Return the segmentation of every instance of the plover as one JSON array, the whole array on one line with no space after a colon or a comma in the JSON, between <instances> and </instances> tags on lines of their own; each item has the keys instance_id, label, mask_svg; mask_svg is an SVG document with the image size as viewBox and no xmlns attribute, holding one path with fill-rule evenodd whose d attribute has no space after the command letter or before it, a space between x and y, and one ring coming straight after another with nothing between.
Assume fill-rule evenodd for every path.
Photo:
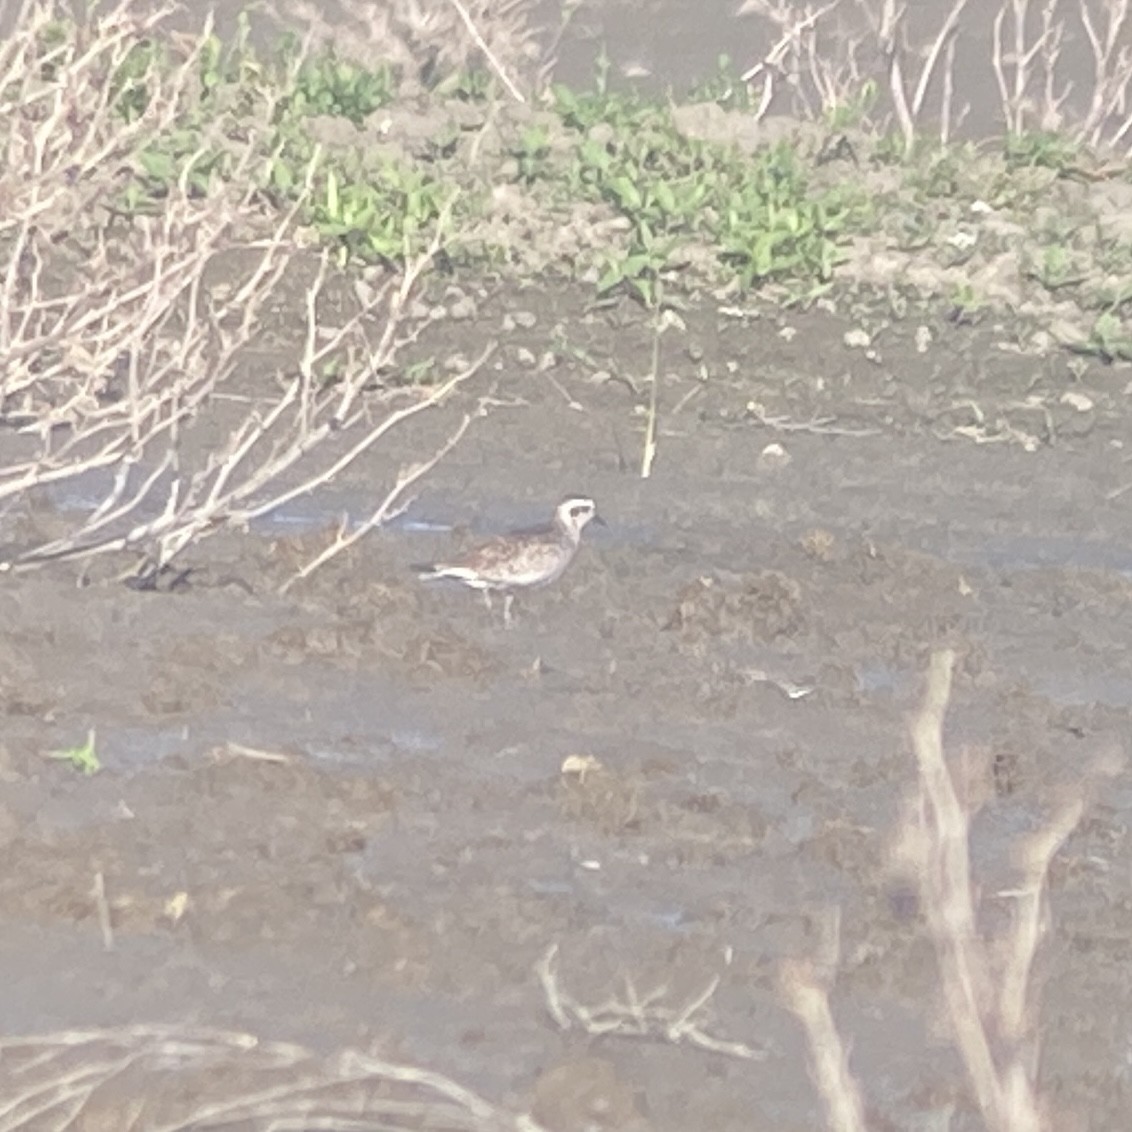
<instances>
[{"instance_id":1,"label":"plover","mask_svg":"<svg viewBox=\"0 0 1132 1132\"><path fill-rule=\"evenodd\" d=\"M515 590L533 588L551 583L561 576L576 554L583 530L591 520L604 526L593 499L574 495L557 505L552 522L542 526L513 532L482 545L460 558L447 563L414 565L421 580L453 579L482 592L490 610L492 592L504 594L504 624L511 625L511 608Z\"/></svg>"}]
</instances>

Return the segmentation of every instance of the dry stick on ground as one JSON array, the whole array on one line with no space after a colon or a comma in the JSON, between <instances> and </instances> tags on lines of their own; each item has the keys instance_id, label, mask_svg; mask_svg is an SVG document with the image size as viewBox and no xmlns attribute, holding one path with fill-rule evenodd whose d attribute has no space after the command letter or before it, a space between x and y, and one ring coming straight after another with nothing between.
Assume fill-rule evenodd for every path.
<instances>
[{"instance_id":1,"label":"dry stick on ground","mask_svg":"<svg viewBox=\"0 0 1132 1132\"><path fill-rule=\"evenodd\" d=\"M91 894L94 902L104 950L108 952L114 950L115 943L111 910L107 897L104 873L100 870L95 873Z\"/></svg>"},{"instance_id":2,"label":"dry stick on ground","mask_svg":"<svg viewBox=\"0 0 1132 1132\"><path fill-rule=\"evenodd\" d=\"M564 990L558 976L559 945L554 943L535 967L544 991L548 1011L563 1031L578 1026L587 1034L651 1038L676 1044L686 1043L709 1051L747 1060L761 1060L766 1053L740 1042L717 1038L705 1032L696 1020L710 1003L721 983L720 975L713 976L703 990L682 1006L670 1006L663 1004L670 988L662 985L643 995L638 994L630 976L624 976L625 990L623 999L613 996L596 1006L587 1006L577 1001Z\"/></svg>"},{"instance_id":3,"label":"dry stick on ground","mask_svg":"<svg viewBox=\"0 0 1132 1132\"><path fill-rule=\"evenodd\" d=\"M1127 0L1109 0L1103 5L1107 23L1102 32L1094 23L1086 2L1078 10L1094 56L1094 84L1091 104L1080 134L1091 146L1115 148L1124 142L1132 131L1132 4ZM1132 154L1132 145L1128 146L1125 154Z\"/></svg>"},{"instance_id":4,"label":"dry stick on ground","mask_svg":"<svg viewBox=\"0 0 1132 1132\"><path fill-rule=\"evenodd\" d=\"M939 141L948 143L970 108L957 105L955 75L957 37L962 16L974 7L966 0L951 0L935 33L913 52L921 58L917 75L908 74L911 53L905 43L909 4L904 0L852 0L852 6L870 30L863 35L848 34L828 18L836 7L844 11L849 1L800 6L787 0L746 0L739 13L758 15L773 25L778 37L760 61L743 73L748 83L763 82L756 119L767 114L779 80L794 93L792 111L809 118L856 100L873 78L887 86L894 116L908 151L919 134L933 88L938 88ZM1070 137L1093 148L1132 155L1132 0L1039 0L1001 0L993 21L989 61L995 74L1005 126L1012 134L1034 129L1063 131ZM1073 38L1083 39L1091 53L1091 84L1080 120L1074 124L1066 119L1065 104L1081 78L1064 62L1063 45ZM884 65L861 62L879 48Z\"/></svg>"},{"instance_id":5,"label":"dry stick on ground","mask_svg":"<svg viewBox=\"0 0 1132 1132\"><path fill-rule=\"evenodd\" d=\"M763 88L754 116L757 122L766 115L774 96L774 82L776 75L794 87L796 98L800 99L808 116L816 111L798 85L801 57L816 58L817 27L820 21L840 4L842 0L833 0L818 8L807 7L800 12L792 0L747 0L738 11L738 15L757 14L774 25L780 36L759 61L741 74L741 81L751 84L761 77ZM827 109L828 85L812 73L819 97L818 111ZM793 61L793 73L786 65Z\"/></svg>"},{"instance_id":6,"label":"dry stick on ground","mask_svg":"<svg viewBox=\"0 0 1132 1132\"><path fill-rule=\"evenodd\" d=\"M1031 990L1031 974L1047 899L1049 869L1053 858L1079 821L1084 805L1081 793L1061 804L1045 827L1024 845L1024 884L1016 893L1014 924L996 950L980 937L969 849L970 818L944 757L942 734L956 655L943 649L932 656L924 704L913 723L912 738L922 787L915 818L906 831L906 851L920 881L922 903L940 961L942 987L952 1028L985 1120L993 1132L1037 1132L1044 1126L1029 1047L1035 1021Z\"/></svg>"},{"instance_id":7,"label":"dry stick on ground","mask_svg":"<svg viewBox=\"0 0 1132 1132\"><path fill-rule=\"evenodd\" d=\"M955 653L943 649L932 655L924 703L911 726L921 786L917 827L911 834L911 851L918 867L923 905L941 965L941 983L954 1035L985 1120L993 1132L1040 1132L1043 1125L1037 1094L1020 1046L1024 1037L1018 1016L1007 1020L1002 1014L1001 979L995 979L987 951L979 933L969 851L969 818L944 757L942 738L944 719L950 696ZM1007 954L1007 979L1012 966L1021 968L1027 983L1034 952ZM1049 854L1035 863L1042 870L1037 900L1042 900L1049 860L1061 842L1048 844ZM999 1036L1008 1045L1000 1059L991 1044ZM1026 942L1036 947L1036 937Z\"/></svg>"},{"instance_id":8,"label":"dry stick on ground","mask_svg":"<svg viewBox=\"0 0 1132 1132\"><path fill-rule=\"evenodd\" d=\"M372 514L350 531L347 519L341 524L333 542L281 586L280 592L285 593L297 582L309 576L316 570L353 545L368 533L404 513L411 501L404 501L405 493L425 475L435 468L460 442L474 420L487 412L486 402L482 398L474 412L466 414L449 436L428 458L401 469L393 485ZM390 427L394 427L409 416L440 403L453 389L476 373L494 352L495 343L491 343L474 363L437 390L436 399L419 402L392 416Z\"/></svg>"},{"instance_id":9,"label":"dry stick on ground","mask_svg":"<svg viewBox=\"0 0 1132 1132\"><path fill-rule=\"evenodd\" d=\"M660 343L662 328L659 302L653 313L653 337L649 378L649 399L646 415L645 435L643 444L640 476L643 480L650 477L657 448L657 421Z\"/></svg>"},{"instance_id":10,"label":"dry stick on ground","mask_svg":"<svg viewBox=\"0 0 1132 1132\"><path fill-rule=\"evenodd\" d=\"M255 1132L284 1129L331 1129L355 1132L406 1132L427 1127L438 1132L544 1132L530 1117L508 1114L450 1079L426 1069L393 1063L351 1049L323 1058L294 1045L264 1041L247 1034L157 1026L132 1026L117 1029L64 1032L32 1037L0 1038L0 1132L24 1132L27 1128L62 1131L79 1127L146 1128L147 1132L191 1132L195 1129L240 1127Z\"/></svg>"},{"instance_id":11,"label":"dry stick on ground","mask_svg":"<svg viewBox=\"0 0 1132 1132\"><path fill-rule=\"evenodd\" d=\"M280 6L286 25L306 24L317 41L331 43L339 54L370 67L391 66L408 77L428 74L426 85L475 69L483 56L517 102L526 101L520 88L529 81L538 86L534 60L545 57L542 26L536 26L536 5L529 0L480 0L476 3L410 0L339 0L330 19L326 5L308 0L285 0ZM578 0L566 0L564 19Z\"/></svg>"},{"instance_id":12,"label":"dry stick on ground","mask_svg":"<svg viewBox=\"0 0 1132 1132\"><path fill-rule=\"evenodd\" d=\"M914 811L902 827L901 857L920 883L920 900L940 962L940 979L948 1020L989 1132L1041 1132L1046 1127L1035 1079L1037 1060L1032 973L1047 910L1049 872L1052 860L1078 823L1084 804L1081 791L1059 804L1046 826L1023 844L1024 883L1016 890L998 895L1016 901L1012 927L996 944L985 941L980 933L969 849L970 816L944 756L942 734L956 655L945 649L932 656L924 702L912 724L912 742L917 762L920 790ZM817 1069L818 1084L836 1129L860 1129L856 1086L844 1068L844 1051L829 1014L828 991L803 964L791 964L784 970L784 988L805 1027ZM1116 765L1099 764L1093 776L1114 773Z\"/></svg>"},{"instance_id":13,"label":"dry stick on ground","mask_svg":"<svg viewBox=\"0 0 1132 1132\"><path fill-rule=\"evenodd\" d=\"M115 75L130 49L159 24L162 12L141 20L126 3L96 15L80 35L51 50L52 82L43 81L44 29L52 26L56 8L36 0L24 9L8 40L0 73L0 104L9 110L0 127L9 162L0 170L0 194L6 201L0 232L6 256L0 318L0 393L6 418L40 439L40 454L0 469L0 499L16 497L33 487L64 482L101 468L115 468L112 488L88 520L87 537L119 521L146 498L164 472L174 470L180 425L198 412L230 369L234 352L255 333L260 307L287 266L289 251L284 238L303 200L283 215L243 289L228 302L202 292L203 271L219 249L232 246L233 223L255 215L258 175L271 158L252 127L249 137L229 147L233 181L244 189L215 188L200 196L187 185L196 156L187 159L158 216L133 218L110 244L104 233L105 211L120 189L119 169L134 165L138 152L161 135L195 99L200 55L209 39L209 21L168 72L153 63L144 77L147 94L144 111L130 124L118 119ZM148 448L148 475L139 488L130 486L131 472ZM276 107L268 97L259 109L263 136L267 137ZM22 128L20 118L35 109L37 128ZM229 318L240 323L235 332L222 329Z\"/></svg>"},{"instance_id":14,"label":"dry stick on ground","mask_svg":"<svg viewBox=\"0 0 1132 1132\"><path fill-rule=\"evenodd\" d=\"M82 367L91 377L79 380L79 390L59 405L43 402L43 374L30 365L28 385L36 387L35 417L23 431L41 436L45 451L40 457L0 469L0 498L21 494L30 488L73 478L100 467L137 463L143 449L168 436L172 445L179 423L197 413L229 370L236 352L251 338L257 313L290 262L284 235L301 201L285 215L240 293L202 318L198 292L200 278L229 222L220 214L214 226L203 214L186 214L184 225L170 229L186 201L170 199L161 232L145 221L136 226L140 247L125 253L155 267L142 267L143 281L115 297L97 317L107 336L96 357L88 356ZM60 383L68 363L90 338L82 324L61 320L52 327L51 337L60 354ZM128 395L106 402L93 386L102 386L123 350L129 358ZM103 246L89 268L95 278L114 289L124 250L117 249L119 267L111 266L111 250ZM219 331L215 324L238 312L241 325L233 332ZM151 318L133 316L138 305L161 312ZM145 353L143 374L138 355ZM195 238L199 244L181 252ZM181 329L169 333L179 318Z\"/></svg>"},{"instance_id":15,"label":"dry stick on ground","mask_svg":"<svg viewBox=\"0 0 1132 1132\"><path fill-rule=\"evenodd\" d=\"M257 511L251 498L329 437L365 427L370 434L350 450L356 455L406 415L400 410L374 427L367 422L375 400L361 389L414 334L400 332L406 299L439 243L406 269L399 287L385 287L323 346L310 343L300 379L261 414L254 411L230 434L230 447L195 471L185 468L179 439L183 422L200 415L233 366L236 353L256 333L259 309L289 264L289 231L302 199L276 223L258 262L235 294L225 298L202 288L204 269L228 237L233 219L255 214L255 163L271 159L252 139L234 158L234 181L252 186L233 196L222 187L198 200L188 187L191 158L158 218L135 218L123 246L97 234L82 266L83 287L46 289L42 246L50 248L49 218L66 234L74 170L90 169L98 191L113 188L97 166L113 140L116 165L174 120L190 85L209 26L171 73L149 72L146 130L122 128L110 115L112 65L149 26L129 21L123 6L92 28L92 47L55 58L54 109L42 129L8 136L24 146L14 154L40 173L38 178L4 182L13 208L0 222L10 234L4 292L12 298L1 321L8 415L17 396L43 446L39 456L0 470L0 497L20 495L31 487L76 478L99 468L115 468L112 487L78 531L28 552L9 568L151 543L158 569L203 533ZM341 397L319 400L314 423L316 367L351 335L363 335L362 317L374 310L385 316L379 342L368 347L368 366L340 385ZM34 21L12 37L26 49L13 57L0 93L7 102L34 104L38 91L26 76L42 63L34 32L43 23ZM119 528L172 477L159 517L121 532ZM103 396L124 358L125 395ZM269 445L252 467L245 462L261 440ZM275 111L268 98L262 108L265 133ZM316 473L296 490L310 489L322 480ZM269 508L293 493L256 503ZM44 199L53 204L50 216L42 216ZM339 460L323 473L327 477L343 466ZM33 13L51 11L39 3Z\"/></svg>"},{"instance_id":16,"label":"dry stick on ground","mask_svg":"<svg viewBox=\"0 0 1132 1132\"><path fill-rule=\"evenodd\" d=\"M848 1065L848 1052L833 1020L829 999L828 978L820 979L815 964L801 961L785 963L779 980L788 1006L800 1020L808 1037L816 1086L825 1104L829 1129L833 1132L866 1132L867 1126L860 1091ZM829 962L821 964L829 973L836 968L839 946L835 942ZM835 918L835 939L840 930Z\"/></svg>"},{"instance_id":17,"label":"dry stick on ground","mask_svg":"<svg viewBox=\"0 0 1132 1132\"><path fill-rule=\"evenodd\" d=\"M808 421L795 421L784 415L769 416L763 407L752 401L746 408L747 415L762 425L773 430L788 433L801 433L847 437L868 437L882 434L882 429L867 427L857 428L835 425L836 417L816 417Z\"/></svg>"},{"instance_id":18,"label":"dry stick on ground","mask_svg":"<svg viewBox=\"0 0 1132 1132\"><path fill-rule=\"evenodd\" d=\"M849 1068L848 1051L837 1029L830 1006L829 993L840 960L841 944L841 919L839 911L834 911L824 922L819 953L815 959L806 961L795 960L784 964L780 974L780 985L788 1007L799 1018L808 1037L815 1084L826 1108L828 1126L831 1132L866 1132L867 1126L859 1087Z\"/></svg>"},{"instance_id":19,"label":"dry stick on ground","mask_svg":"<svg viewBox=\"0 0 1132 1132\"><path fill-rule=\"evenodd\" d=\"M111 488L82 525L0 567L26 570L48 562L136 548L146 553L145 577L154 577L189 545L224 525L245 524L326 482L409 417L438 403L476 369L431 390L369 388L420 330L407 329L403 318L414 290L447 236L452 201L443 209L431 244L397 276L361 295L358 311L341 326L328 332L319 325L318 303L327 282L329 259L324 255L306 300L307 327L298 375L273 399L254 408L193 468L181 444L181 424L205 413L257 327L257 313L282 276L290 258L289 232L302 198L273 227L252 270L227 296L203 292L203 275L233 219L251 208L255 187L234 201L219 193L198 203L187 190L187 166L160 219L135 222L141 246L127 250L126 264L136 264L136 277L122 279L122 249L100 240L87 272L94 280L77 299L39 298L37 268L18 296L25 304L18 326L25 339L12 344L8 359L28 355L27 395L35 394L33 421L44 446L40 457L0 469L0 497L19 495L30 487L72 479L101 468L116 468ZM327 387L320 369L357 338L364 344L365 364L352 367L338 383ZM100 388L123 352L128 358L127 395L105 403ZM57 344L55 370L46 373L39 359L45 341ZM389 505L434 464L426 460L395 491ZM165 497L157 516L127 526L131 515L158 502ZM284 490L271 490L277 479L298 471L301 477ZM75 350L83 350L85 378L73 379ZM381 323L376 342L367 339L365 320ZM28 336L29 318L51 331ZM61 382L65 397L48 400ZM249 144L242 159L249 163L256 150ZM313 455L324 465L310 471ZM315 165L307 170L308 192Z\"/></svg>"},{"instance_id":20,"label":"dry stick on ground","mask_svg":"<svg viewBox=\"0 0 1132 1132\"><path fill-rule=\"evenodd\" d=\"M28 23L10 33L24 49L0 77L0 141L6 160L0 171L0 195L6 203L0 219L0 240L6 252L0 320L0 357L4 361L0 396L9 419L18 411L17 396L29 390L28 418L39 420L43 393L53 393L51 405L85 392L88 403L94 399L94 387L130 342L142 341L147 327L165 313L160 300L143 307L142 298L156 298L146 280L110 288L98 269L106 249L98 244L75 271L73 288L62 290L57 282L49 293L42 285L44 261L39 249L85 225L97 200L115 191L121 165L130 165L139 150L173 124L188 95L208 29L186 59L169 74L152 79L150 102L134 122L121 122L114 110L114 74L130 45L152 28L154 20L138 21L122 7L112 10L92 31L93 42L81 55L72 43L66 56L56 60L52 84L39 80L41 46L35 39L48 5L38 3L29 8ZM194 256L208 255L208 237L182 248L183 262L158 261L149 268L154 281L161 279L165 304L193 277ZM166 215L164 225L211 225L215 204L211 201ZM114 319L121 312L138 324L132 339L125 338ZM83 386L73 376L76 366L89 377ZM114 331L107 341L108 320ZM49 424L66 418L61 412Z\"/></svg>"},{"instance_id":21,"label":"dry stick on ground","mask_svg":"<svg viewBox=\"0 0 1132 1132\"><path fill-rule=\"evenodd\" d=\"M959 21L969 0L954 0L936 35L926 47L922 64L910 96L905 84L903 55L907 5L896 0L884 0L878 32L882 49L888 64L888 82L894 110L903 135L906 153L910 153L915 144L917 124L923 112L932 80L943 56L946 65L955 57L948 47L956 35ZM945 141L952 131L952 122L943 118L941 110L940 133L941 141ZM945 84L945 90L952 89L949 79ZM944 99L950 111L949 100Z\"/></svg>"},{"instance_id":22,"label":"dry stick on ground","mask_svg":"<svg viewBox=\"0 0 1132 1132\"><path fill-rule=\"evenodd\" d=\"M1031 15L1030 0L1003 0L993 24L992 61L1007 129L1019 134L1028 129L1066 130L1070 137L1095 149L1120 150L1132 132L1132 4L1127 0L1102 0L1099 19L1095 0L1086 0L1070 8L1082 27L1092 55L1092 86L1084 119L1074 126L1065 121L1064 107L1075 86L1076 77L1061 60L1066 38L1066 20L1055 2L1042 2L1036 17ZM1132 154L1132 144L1123 152Z\"/></svg>"},{"instance_id":23,"label":"dry stick on ground","mask_svg":"<svg viewBox=\"0 0 1132 1132\"><path fill-rule=\"evenodd\" d=\"M1043 63L1046 79L1044 86L1044 105L1039 108L1039 119L1044 129L1060 120L1061 107L1070 92L1066 87L1058 96L1053 89L1056 59L1060 51L1064 28L1063 22L1053 20L1054 5L1046 3L1042 5L1040 31L1031 44L1027 42L1029 0L1003 0L992 25L992 64L997 82L1004 121L1008 132L1021 134L1026 127L1028 113L1033 109L1033 102L1029 92L1031 76L1030 66L1038 59ZM1012 50L1008 53L1004 47L1004 35L1008 15L1012 26L1013 36Z\"/></svg>"},{"instance_id":24,"label":"dry stick on ground","mask_svg":"<svg viewBox=\"0 0 1132 1132\"><path fill-rule=\"evenodd\" d=\"M476 27L467 9L461 0L448 0L459 15L461 20L478 48L483 54L512 97L520 103L526 104L526 99L513 82L496 56L492 51Z\"/></svg>"}]
</instances>

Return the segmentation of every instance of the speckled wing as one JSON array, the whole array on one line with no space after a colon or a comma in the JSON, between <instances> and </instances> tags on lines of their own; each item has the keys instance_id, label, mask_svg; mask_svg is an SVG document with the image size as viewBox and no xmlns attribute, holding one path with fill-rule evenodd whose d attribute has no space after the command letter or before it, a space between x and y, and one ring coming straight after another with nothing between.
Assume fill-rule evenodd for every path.
<instances>
[{"instance_id":1,"label":"speckled wing","mask_svg":"<svg viewBox=\"0 0 1132 1132\"><path fill-rule=\"evenodd\" d=\"M559 576L571 560L573 548L553 539L544 537L537 537L503 539L487 544L471 554L459 564L474 571L483 581L499 588L514 587L522 588L549 583Z\"/></svg>"}]
</instances>

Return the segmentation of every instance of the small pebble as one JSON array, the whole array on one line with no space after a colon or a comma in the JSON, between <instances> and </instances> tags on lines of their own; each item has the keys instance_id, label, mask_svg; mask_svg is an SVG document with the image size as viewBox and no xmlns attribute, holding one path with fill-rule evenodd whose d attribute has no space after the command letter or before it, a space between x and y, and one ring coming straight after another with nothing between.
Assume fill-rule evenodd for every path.
<instances>
[{"instance_id":1,"label":"small pebble","mask_svg":"<svg viewBox=\"0 0 1132 1132\"><path fill-rule=\"evenodd\" d=\"M1063 393L1060 399L1061 403L1069 406L1082 413L1091 411L1094 407L1094 403L1091 398L1080 392L1070 390Z\"/></svg>"},{"instance_id":2,"label":"small pebble","mask_svg":"<svg viewBox=\"0 0 1132 1132\"><path fill-rule=\"evenodd\" d=\"M476 301L470 296L464 295L454 301L448 308L449 317L457 321L465 321L475 317L477 310Z\"/></svg>"},{"instance_id":3,"label":"small pebble","mask_svg":"<svg viewBox=\"0 0 1132 1132\"><path fill-rule=\"evenodd\" d=\"M758 466L764 469L771 470L784 467L791 462L791 456L780 443L772 442L764 447L758 458Z\"/></svg>"}]
</instances>

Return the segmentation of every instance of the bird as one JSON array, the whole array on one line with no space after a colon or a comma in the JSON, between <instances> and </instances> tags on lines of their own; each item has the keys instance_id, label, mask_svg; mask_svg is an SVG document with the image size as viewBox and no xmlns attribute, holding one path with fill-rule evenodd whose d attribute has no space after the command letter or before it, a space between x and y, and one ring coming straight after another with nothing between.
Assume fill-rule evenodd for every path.
<instances>
[{"instance_id":1,"label":"bird","mask_svg":"<svg viewBox=\"0 0 1132 1132\"><path fill-rule=\"evenodd\" d=\"M578 495L565 498L555 509L552 520L543 526L514 531L476 547L463 556L444 563L416 564L412 567L422 581L450 579L482 592L490 610L492 592L504 594L504 624L509 628L512 622L511 609L515 590L539 587L553 582L561 576L576 554L584 528L591 522L604 527L608 524L598 515L595 502L590 498Z\"/></svg>"}]
</instances>

